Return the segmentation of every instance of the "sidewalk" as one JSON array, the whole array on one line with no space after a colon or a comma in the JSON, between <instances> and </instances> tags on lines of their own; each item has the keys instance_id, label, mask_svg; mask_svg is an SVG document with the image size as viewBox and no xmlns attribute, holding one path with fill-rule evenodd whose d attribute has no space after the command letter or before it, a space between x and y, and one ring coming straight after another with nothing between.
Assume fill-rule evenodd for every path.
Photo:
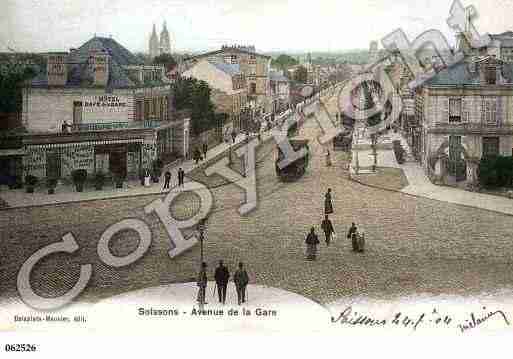
<instances>
[{"instance_id":1,"label":"sidewalk","mask_svg":"<svg viewBox=\"0 0 513 359\"><path fill-rule=\"evenodd\" d=\"M401 190L401 192L407 194L444 202L499 212L504 214L513 215L513 200L508 198L473 192L469 192L461 189L443 186L434 185L425 174L423 168L416 162L406 162L401 165L397 163L395 156L392 150L377 150L378 154L377 167L388 167L402 169L409 183L409 185ZM361 168L371 167L374 161L371 150L358 150L358 160ZM400 134L391 132L389 136L391 140L401 140L402 145L408 150L408 146ZM353 159L355 156L355 151L353 151Z\"/></svg>"},{"instance_id":2,"label":"sidewalk","mask_svg":"<svg viewBox=\"0 0 513 359\"><path fill-rule=\"evenodd\" d=\"M142 186L139 180L125 181L122 189L117 189L107 183L108 188L101 190L96 190L90 187L84 189L84 192L76 192L74 185L58 185L54 195L49 195L45 186L39 186L34 193L26 193L25 189L9 190L3 188L0 192L0 199L4 200L8 205L7 209L25 207L86 201L148 195L164 193L163 189L164 179L162 174L159 183L154 183L149 187ZM163 173L168 170L172 173L170 186L175 187L178 183L177 170L182 167L186 174L205 163L205 161L200 161L197 165L194 160L186 160L186 161L175 163L171 166L164 167ZM223 143L207 151L207 161L219 155L228 150L231 144ZM235 140L235 145L239 144L245 140L245 135L239 134ZM270 131L262 134L262 141L265 141L271 137Z\"/></svg>"}]
</instances>

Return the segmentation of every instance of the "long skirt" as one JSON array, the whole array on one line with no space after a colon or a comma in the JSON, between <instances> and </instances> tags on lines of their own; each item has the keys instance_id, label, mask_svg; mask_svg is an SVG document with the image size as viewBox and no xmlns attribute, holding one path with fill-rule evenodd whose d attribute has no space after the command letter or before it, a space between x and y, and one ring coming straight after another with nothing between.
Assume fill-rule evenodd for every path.
<instances>
[{"instance_id":1,"label":"long skirt","mask_svg":"<svg viewBox=\"0 0 513 359\"><path fill-rule=\"evenodd\" d=\"M326 155L326 165L327 167L332 166L332 163L330 155Z\"/></svg>"},{"instance_id":2,"label":"long skirt","mask_svg":"<svg viewBox=\"0 0 513 359\"><path fill-rule=\"evenodd\" d=\"M331 200L325 200L325 214L332 214L333 212L333 208Z\"/></svg>"},{"instance_id":3,"label":"long skirt","mask_svg":"<svg viewBox=\"0 0 513 359\"><path fill-rule=\"evenodd\" d=\"M312 260L314 260L316 257L317 250L317 246L314 244L307 244L306 253L307 259Z\"/></svg>"}]
</instances>

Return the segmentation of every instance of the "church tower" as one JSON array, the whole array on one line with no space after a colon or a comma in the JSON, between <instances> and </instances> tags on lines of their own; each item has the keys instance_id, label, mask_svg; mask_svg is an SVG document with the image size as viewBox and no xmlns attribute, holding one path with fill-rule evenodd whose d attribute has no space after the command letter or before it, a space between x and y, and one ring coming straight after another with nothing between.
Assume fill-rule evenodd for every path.
<instances>
[{"instance_id":1,"label":"church tower","mask_svg":"<svg viewBox=\"0 0 513 359\"><path fill-rule=\"evenodd\" d=\"M166 22L164 20L163 29L160 35L160 53L163 54L170 54L171 52L170 36L168 31L167 28Z\"/></svg>"},{"instance_id":2,"label":"church tower","mask_svg":"<svg viewBox=\"0 0 513 359\"><path fill-rule=\"evenodd\" d=\"M152 59L160 55L159 46L159 40L156 31L155 24L153 24L153 30L150 38L149 45L149 52L150 56Z\"/></svg>"}]
</instances>

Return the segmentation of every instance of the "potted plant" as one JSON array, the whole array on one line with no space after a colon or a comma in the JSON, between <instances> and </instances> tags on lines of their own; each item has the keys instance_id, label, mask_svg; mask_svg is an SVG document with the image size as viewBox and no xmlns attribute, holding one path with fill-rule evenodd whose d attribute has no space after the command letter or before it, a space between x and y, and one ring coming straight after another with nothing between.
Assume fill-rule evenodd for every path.
<instances>
[{"instance_id":1,"label":"potted plant","mask_svg":"<svg viewBox=\"0 0 513 359\"><path fill-rule=\"evenodd\" d=\"M105 179L106 178L105 174L102 173L104 172L98 172L97 174L96 172L94 183L95 181L95 189L98 190L102 190L104 185Z\"/></svg>"},{"instance_id":2,"label":"potted plant","mask_svg":"<svg viewBox=\"0 0 513 359\"><path fill-rule=\"evenodd\" d=\"M72 172L72 179L74 184L75 184L77 192L81 192L83 191L85 182L87 178L87 171L84 169L77 169Z\"/></svg>"},{"instance_id":3,"label":"potted plant","mask_svg":"<svg viewBox=\"0 0 513 359\"><path fill-rule=\"evenodd\" d=\"M47 178L46 185L47 183L48 193L49 194L53 194L55 193L55 189L57 185L58 180L55 178Z\"/></svg>"},{"instance_id":4,"label":"potted plant","mask_svg":"<svg viewBox=\"0 0 513 359\"><path fill-rule=\"evenodd\" d=\"M32 193L34 192L34 188L38 182L38 178L32 175L27 175L25 179L26 188L26 192L28 193Z\"/></svg>"},{"instance_id":5,"label":"potted plant","mask_svg":"<svg viewBox=\"0 0 513 359\"><path fill-rule=\"evenodd\" d=\"M155 160L154 159L152 166L152 180L154 183L158 183L161 175L162 174L163 162L159 159Z\"/></svg>"}]
</instances>

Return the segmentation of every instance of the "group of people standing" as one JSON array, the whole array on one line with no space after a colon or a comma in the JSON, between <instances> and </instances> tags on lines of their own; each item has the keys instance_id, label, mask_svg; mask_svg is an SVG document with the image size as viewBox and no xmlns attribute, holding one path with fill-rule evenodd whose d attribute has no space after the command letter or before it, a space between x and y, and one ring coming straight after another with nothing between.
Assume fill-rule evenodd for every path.
<instances>
[{"instance_id":1,"label":"group of people standing","mask_svg":"<svg viewBox=\"0 0 513 359\"><path fill-rule=\"evenodd\" d=\"M200 160L206 160L207 157L208 147L207 143L203 143L201 151L199 147L196 147L193 154L193 159L194 159L196 164L198 164ZM203 157L202 155L203 152Z\"/></svg>"},{"instance_id":2,"label":"group of people standing","mask_svg":"<svg viewBox=\"0 0 513 359\"><path fill-rule=\"evenodd\" d=\"M325 217L321 224L321 227L325 235L326 246L329 246L331 242L335 237L336 233L335 233L333 224L329 218L329 215L334 213L332 199L332 191L329 187L325 195L324 206L324 211ZM305 241L306 245L306 256L307 260L316 260L317 254L317 248L320 243L314 227L311 227L310 231L307 236ZM352 246L354 251L363 252L364 248L364 235L359 233L356 224L353 222L347 234L347 238L352 240Z\"/></svg>"},{"instance_id":3,"label":"group of people standing","mask_svg":"<svg viewBox=\"0 0 513 359\"><path fill-rule=\"evenodd\" d=\"M221 259L214 273L215 284L217 288L219 303L225 304L228 284L230 277L230 272ZM246 288L249 282L249 277L246 270L245 270L243 262L239 262L238 268L234 274L233 279L237 293L238 305L246 302ZM207 284L208 284L207 271L207 264L203 261L198 277L197 284L199 289L198 292L197 301L201 304L207 304L205 300Z\"/></svg>"},{"instance_id":4,"label":"group of people standing","mask_svg":"<svg viewBox=\"0 0 513 359\"><path fill-rule=\"evenodd\" d=\"M164 175L164 182L163 189L170 189L170 184L172 176L171 172L168 170L167 170ZM177 174L178 180L178 186L182 186L184 185L185 171L180 167L178 170Z\"/></svg>"}]
</instances>

